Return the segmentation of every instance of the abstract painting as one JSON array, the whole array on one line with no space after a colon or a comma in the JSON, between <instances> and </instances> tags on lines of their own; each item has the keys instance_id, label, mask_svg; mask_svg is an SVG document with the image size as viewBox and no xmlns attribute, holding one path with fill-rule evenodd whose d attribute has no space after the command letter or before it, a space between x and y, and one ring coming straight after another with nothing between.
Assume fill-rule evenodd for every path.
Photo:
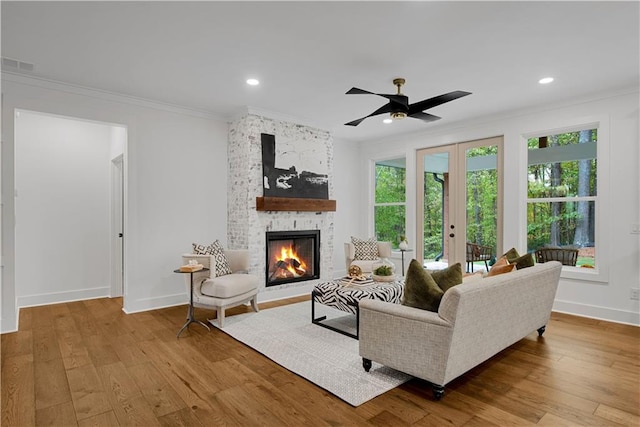
<instances>
[{"instance_id":1,"label":"abstract painting","mask_svg":"<svg viewBox=\"0 0 640 427\"><path fill-rule=\"evenodd\" d=\"M328 199L328 173L326 148L318 147L307 141L283 141L276 144L275 135L261 134L262 152L264 197L278 197Z\"/></svg>"}]
</instances>

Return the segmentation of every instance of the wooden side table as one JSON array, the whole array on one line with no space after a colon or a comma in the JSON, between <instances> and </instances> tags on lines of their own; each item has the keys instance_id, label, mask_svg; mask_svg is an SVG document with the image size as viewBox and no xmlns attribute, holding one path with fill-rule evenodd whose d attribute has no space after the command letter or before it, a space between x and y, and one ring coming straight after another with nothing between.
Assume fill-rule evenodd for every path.
<instances>
[{"instance_id":1,"label":"wooden side table","mask_svg":"<svg viewBox=\"0 0 640 427\"><path fill-rule=\"evenodd\" d=\"M206 271L210 270L207 268L203 268L194 272L185 272L178 269L174 270L174 273L190 274L190 300L187 318L186 322L179 331L176 338L179 338L180 334L192 323L197 323L203 326L210 331L210 328L204 323L194 318L193 293L193 274L199 272Z\"/></svg>"}]
</instances>

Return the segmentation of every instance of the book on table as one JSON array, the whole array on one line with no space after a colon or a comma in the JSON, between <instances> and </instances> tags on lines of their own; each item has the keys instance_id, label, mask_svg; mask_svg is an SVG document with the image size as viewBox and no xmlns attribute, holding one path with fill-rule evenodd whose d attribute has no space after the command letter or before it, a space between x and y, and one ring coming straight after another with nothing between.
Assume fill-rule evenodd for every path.
<instances>
[{"instance_id":1,"label":"book on table","mask_svg":"<svg viewBox=\"0 0 640 427\"><path fill-rule=\"evenodd\" d=\"M183 272L194 272L202 270L205 267L201 264L187 264L189 265L184 265L180 267L180 271Z\"/></svg>"}]
</instances>

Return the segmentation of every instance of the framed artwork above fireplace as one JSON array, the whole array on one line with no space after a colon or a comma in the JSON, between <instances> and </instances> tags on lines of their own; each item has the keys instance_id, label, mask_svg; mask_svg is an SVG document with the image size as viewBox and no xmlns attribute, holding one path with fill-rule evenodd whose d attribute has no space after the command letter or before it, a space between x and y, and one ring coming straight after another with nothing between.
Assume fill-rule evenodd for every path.
<instances>
[{"instance_id":1,"label":"framed artwork above fireplace","mask_svg":"<svg viewBox=\"0 0 640 427\"><path fill-rule=\"evenodd\" d=\"M275 135L261 134L264 197L306 198L315 199L329 199L327 160L326 150L322 147L317 147L307 141L298 142L293 140L276 142Z\"/></svg>"}]
</instances>

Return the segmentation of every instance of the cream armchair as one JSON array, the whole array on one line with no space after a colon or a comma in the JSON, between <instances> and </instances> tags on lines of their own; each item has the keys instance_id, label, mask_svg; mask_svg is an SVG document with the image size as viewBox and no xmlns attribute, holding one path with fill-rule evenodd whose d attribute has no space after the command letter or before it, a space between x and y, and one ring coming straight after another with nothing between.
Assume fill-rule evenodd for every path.
<instances>
[{"instance_id":1,"label":"cream armchair","mask_svg":"<svg viewBox=\"0 0 640 427\"><path fill-rule=\"evenodd\" d=\"M225 250L224 252L230 264L232 274L215 277L215 257L210 255L183 254L181 264L186 265L191 260L195 260L210 270L208 271L194 273L193 302L196 307L212 308L216 310L219 327L223 328L225 316L225 309L245 303L250 301L254 311L259 311L257 304L257 298L259 278L254 275L248 274L249 254L248 250ZM187 289L190 290L190 275L185 275Z\"/></svg>"},{"instance_id":2,"label":"cream armchair","mask_svg":"<svg viewBox=\"0 0 640 427\"><path fill-rule=\"evenodd\" d=\"M344 243L346 266L346 271L348 272L351 265L355 265L359 266L364 274L371 273L373 264L379 260L354 260L355 254L355 248L352 242L346 242ZM378 248L378 254L379 258L391 258L392 250L391 242L381 242L377 242Z\"/></svg>"}]
</instances>

